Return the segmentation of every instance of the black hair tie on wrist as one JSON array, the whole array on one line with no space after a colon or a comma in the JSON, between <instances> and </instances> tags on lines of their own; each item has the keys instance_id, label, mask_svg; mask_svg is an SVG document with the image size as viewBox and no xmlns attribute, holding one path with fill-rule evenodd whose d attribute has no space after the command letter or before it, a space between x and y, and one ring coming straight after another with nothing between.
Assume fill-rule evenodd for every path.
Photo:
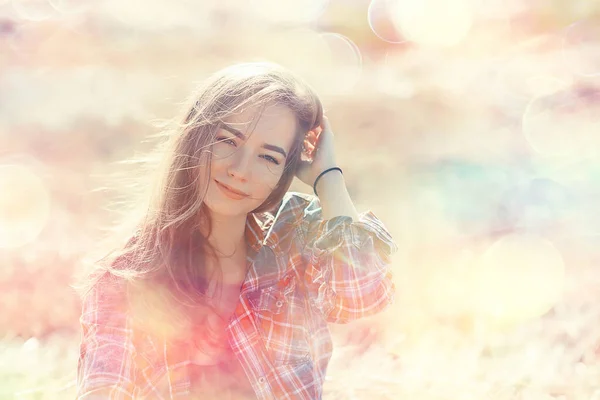
<instances>
[{"instance_id":1,"label":"black hair tie on wrist","mask_svg":"<svg viewBox=\"0 0 600 400\"><path fill-rule=\"evenodd\" d=\"M313 186L314 193L318 196L316 188L316 186L319 180L322 176L328 172L333 170L337 170L341 173L343 174L343 172L341 168L337 167L333 167L325 170L319 174L314 183Z\"/></svg>"}]
</instances>

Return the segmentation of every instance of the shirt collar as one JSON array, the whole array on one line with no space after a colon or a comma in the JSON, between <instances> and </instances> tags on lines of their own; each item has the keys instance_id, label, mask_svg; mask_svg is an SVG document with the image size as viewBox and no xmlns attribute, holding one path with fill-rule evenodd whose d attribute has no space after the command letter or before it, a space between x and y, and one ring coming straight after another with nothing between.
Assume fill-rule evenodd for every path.
<instances>
[{"instance_id":1,"label":"shirt collar","mask_svg":"<svg viewBox=\"0 0 600 400\"><path fill-rule=\"evenodd\" d=\"M255 252L258 252L265 244L274 250L275 245L274 240L270 233L276 217L271 213L265 212L263 213L249 213L246 222L245 236L247 243Z\"/></svg>"}]
</instances>

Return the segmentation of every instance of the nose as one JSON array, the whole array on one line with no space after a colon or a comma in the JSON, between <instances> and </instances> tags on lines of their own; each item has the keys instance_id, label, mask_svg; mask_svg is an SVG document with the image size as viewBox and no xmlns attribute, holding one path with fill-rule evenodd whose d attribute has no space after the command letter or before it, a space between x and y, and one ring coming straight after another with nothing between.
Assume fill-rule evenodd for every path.
<instances>
[{"instance_id":1,"label":"nose","mask_svg":"<svg viewBox=\"0 0 600 400\"><path fill-rule=\"evenodd\" d=\"M244 151L243 147L240 147L230 158L231 162L228 167L228 174L238 180L244 182L248 180L251 172L250 169L250 155Z\"/></svg>"}]
</instances>

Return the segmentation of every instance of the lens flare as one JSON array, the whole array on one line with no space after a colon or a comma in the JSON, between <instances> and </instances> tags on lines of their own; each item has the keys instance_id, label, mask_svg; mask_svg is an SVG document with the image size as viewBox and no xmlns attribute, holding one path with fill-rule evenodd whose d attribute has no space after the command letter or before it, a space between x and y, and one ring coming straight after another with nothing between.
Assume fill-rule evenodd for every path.
<instances>
[{"instance_id":1,"label":"lens flare","mask_svg":"<svg viewBox=\"0 0 600 400\"><path fill-rule=\"evenodd\" d=\"M50 202L50 196L42 180L33 172L24 166L12 165L2 165L0 169L0 247L7 248L19 247L32 241L37 237L46 224L49 216Z\"/></svg>"}]
</instances>

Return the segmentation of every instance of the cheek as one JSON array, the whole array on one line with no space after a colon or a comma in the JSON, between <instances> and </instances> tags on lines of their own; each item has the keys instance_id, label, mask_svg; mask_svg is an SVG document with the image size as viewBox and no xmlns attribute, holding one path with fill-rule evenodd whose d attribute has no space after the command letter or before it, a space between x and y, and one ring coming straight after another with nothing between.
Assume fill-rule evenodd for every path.
<instances>
[{"instance_id":1,"label":"cheek","mask_svg":"<svg viewBox=\"0 0 600 400\"><path fill-rule=\"evenodd\" d=\"M223 159L215 159L213 156L213 158L210 165L211 165L211 172L223 170L225 167L225 163Z\"/></svg>"},{"instance_id":2,"label":"cheek","mask_svg":"<svg viewBox=\"0 0 600 400\"><path fill-rule=\"evenodd\" d=\"M267 197L276 187L280 180L281 175L273 175L269 176L264 174L262 177L256 180L257 188L264 197Z\"/></svg>"}]
</instances>

